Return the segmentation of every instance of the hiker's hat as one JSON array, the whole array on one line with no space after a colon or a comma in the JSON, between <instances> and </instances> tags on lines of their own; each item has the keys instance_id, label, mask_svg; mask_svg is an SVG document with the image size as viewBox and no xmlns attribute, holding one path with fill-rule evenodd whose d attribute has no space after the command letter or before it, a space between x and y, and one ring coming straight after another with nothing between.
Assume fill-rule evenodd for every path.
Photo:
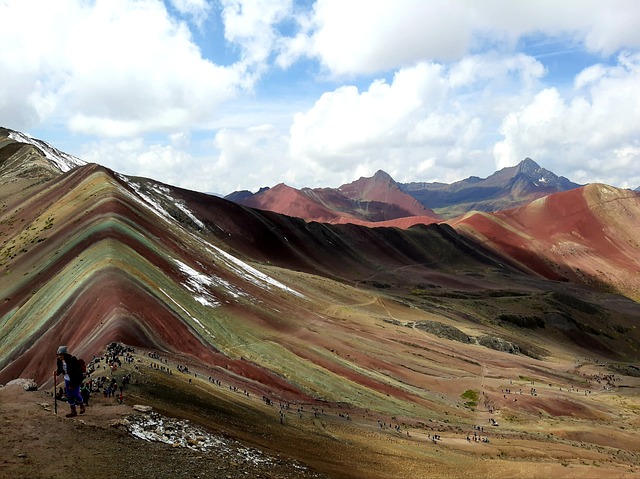
<instances>
[{"instance_id":1,"label":"hiker's hat","mask_svg":"<svg viewBox=\"0 0 640 479\"><path fill-rule=\"evenodd\" d=\"M59 348L57 350L57 354L59 355L63 354L67 354L68 352L67 346L59 346Z\"/></svg>"}]
</instances>

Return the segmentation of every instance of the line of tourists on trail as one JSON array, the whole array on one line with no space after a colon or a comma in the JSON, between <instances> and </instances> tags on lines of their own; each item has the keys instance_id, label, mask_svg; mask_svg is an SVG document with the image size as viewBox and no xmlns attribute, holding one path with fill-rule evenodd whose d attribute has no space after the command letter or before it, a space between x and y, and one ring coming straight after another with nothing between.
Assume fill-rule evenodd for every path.
<instances>
[{"instance_id":1,"label":"line of tourists on trail","mask_svg":"<svg viewBox=\"0 0 640 479\"><path fill-rule=\"evenodd\" d=\"M122 404L124 388L132 381L132 373L123 376L120 386L114 377L108 377L104 375L93 378L87 375L100 370L101 360L105 362L103 369L110 368L110 372L117 370L123 363L134 363L133 349L118 343L111 343L107 348L106 354L101 358L94 357L89 366L87 374L83 369L82 361L70 354L66 346L60 346L57 351L57 367L53 375L64 375L64 390L57 391L56 398L65 398L70 407L70 411L65 417L74 417L85 413L92 393L102 392L105 398L116 397ZM149 361L149 367L171 373L167 360L162 358L156 353L150 352L148 357L168 366L158 365L153 361ZM467 435L467 442L489 442L488 437L477 434L475 425L473 435ZM402 429L399 424L388 423L378 420L378 425L381 429L392 428L398 433L402 433ZM280 402L280 423L285 424L285 414L292 407L289 402L284 403ZM428 433L428 439L435 444L442 440L441 435ZM178 372L191 375L187 366L178 364L176 368ZM319 414L324 415L324 410L312 406L313 416L317 418ZM276 406L273 400L263 395L261 400L269 406ZM208 381L222 387L221 381L209 375ZM339 412L338 416L348 421L352 419L348 413ZM304 409L304 405L297 405L297 411L302 420ZM242 392L239 388L229 384L229 389L234 392ZM250 398L248 391L242 390L243 394ZM489 419L490 424L497 425L494 419ZM477 430L484 432L484 427L477 426ZM395 423L397 419L394 415L392 419ZM199 377L197 373L193 373L195 378ZM406 436L411 437L407 429ZM136 364L135 369L140 370ZM536 391L532 389L532 394Z\"/></svg>"},{"instance_id":2,"label":"line of tourists on trail","mask_svg":"<svg viewBox=\"0 0 640 479\"><path fill-rule=\"evenodd\" d=\"M476 431L480 431L480 433L484 433L484 426L474 425L473 427L474 431L473 432L473 436L467 434L467 442L472 443L470 442L481 443L488 443L489 441L488 437L487 436L483 436Z\"/></svg>"}]
</instances>

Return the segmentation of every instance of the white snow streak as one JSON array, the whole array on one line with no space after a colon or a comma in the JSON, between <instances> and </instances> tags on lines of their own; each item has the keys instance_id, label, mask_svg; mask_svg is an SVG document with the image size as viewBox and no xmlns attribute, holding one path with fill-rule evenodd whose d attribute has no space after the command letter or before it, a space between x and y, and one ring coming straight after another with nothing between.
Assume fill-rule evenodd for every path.
<instances>
[{"instance_id":1,"label":"white snow streak","mask_svg":"<svg viewBox=\"0 0 640 479\"><path fill-rule=\"evenodd\" d=\"M261 272L244 262L187 230L184 230L196 240L203 245L214 258L224 263L241 278L257 286L268 289L273 286L301 298L305 298L302 294ZM188 266L175 260L181 266L190 270L183 269L187 275L192 276L194 281L199 281L200 289L213 284L226 290L236 298L245 294L226 281L218 277L208 277L194 270ZM132 187L140 197L150 205L156 214L171 221L176 221L158 202L148 195L142 193L140 186L125 177L120 177ZM173 204L177 204L176 200L169 195L168 189L157 186L152 190L157 193L163 195L171 200ZM204 224L199 220L185 207L181 208L195 223L204 228ZM206 298L201 297L196 299L203 304ZM135 199L140 202L139 198Z\"/></svg>"},{"instance_id":2,"label":"white snow streak","mask_svg":"<svg viewBox=\"0 0 640 479\"><path fill-rule=\"evenodd\" d=\"M44 141L36 139L20 132L10 131L8 137L18 142L30 144L40 150L45 156L51 162L62 172L66 172L77 166L85 165L86 162L76 157L63 152L55 148Z\"/></svg>"},{"instance_id":3,"label":"white snow streak","mask_svg":"<svg viewBox=\"0 0 640 479\"><path fill-rule=\"evenodd\" d=\"M177 207L187 215L199 228L204 229L205 227L204 223L201 222L186 206L183 202L176 201L174 204Z\"/></svg>"},{"instance_id":4,"label":"white snow streak","mask_svg":"<svg viewBox=\"0 0 640 479\"><path fill-rule=\"evenodd\" d=\"M261 286L266 286L271 285L279 288L298 297L302 298L305 296L300 293L261 272L219 248L213 245L211 245L217 252L232 263L232 264L227 263L236 271L235 272L254 284ZM233 265L238 266L234 269Z\"/></svg>"}]
</instances>

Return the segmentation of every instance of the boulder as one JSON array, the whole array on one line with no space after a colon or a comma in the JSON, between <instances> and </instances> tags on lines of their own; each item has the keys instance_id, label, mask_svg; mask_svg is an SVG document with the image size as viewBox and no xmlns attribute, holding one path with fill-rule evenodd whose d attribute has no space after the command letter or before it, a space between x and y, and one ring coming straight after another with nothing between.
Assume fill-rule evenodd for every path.
<instances>
[{"instance_id":1,"label":"boulder","mask_svg":"<svg viewBox=\"0 0 640 479\"><path fill-rule=\"evenodd\" d=\"M37 390L38 386L34 379L23 378L19 378L8 382L6 386L14 385L18 385L23 387L25 391L33 391Z\"/></svg>"},{"instance_id":2,"label":"boulder","mask_svg":"<svg viewBox=\"0 0 640 479\"><path fill-rule=\"evenodd\" d=\"M134 404L133 409L139 412L147 413L151 412L153 408L151 406L145 405L135 405Z\"/></svg>"}]
</instances>

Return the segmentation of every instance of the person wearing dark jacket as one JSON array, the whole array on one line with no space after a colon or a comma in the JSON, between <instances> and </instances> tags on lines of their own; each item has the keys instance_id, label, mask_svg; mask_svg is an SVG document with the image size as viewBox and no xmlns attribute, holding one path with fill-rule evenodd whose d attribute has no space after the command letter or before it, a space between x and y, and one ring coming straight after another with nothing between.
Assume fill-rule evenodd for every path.
<instances>
[{"instance_id":1,"label":"person wearing dark jacket","mask_svg":"<svg viewBox=\"0 0 640 479\"><path fill-rule=\"evenodd\" d=\"M79 405L81 414L85 414L85 406L80 391L81 384L83 380L83 373L78 359L70 354L66 346L60 346L57 351L57 366L56 375L64 374L66 396L71 409L70 413L65 417L74 417L78 415L76 406Z\"/></svg>"}]
</instances>

